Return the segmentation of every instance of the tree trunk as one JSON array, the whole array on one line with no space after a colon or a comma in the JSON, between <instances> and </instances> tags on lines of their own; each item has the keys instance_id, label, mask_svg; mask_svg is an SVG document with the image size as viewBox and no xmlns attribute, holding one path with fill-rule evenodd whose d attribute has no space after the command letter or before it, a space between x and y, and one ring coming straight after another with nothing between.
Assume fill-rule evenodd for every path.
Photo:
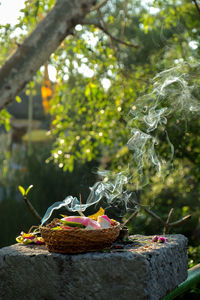
<instances>
[{"instance_id":1,"label":"tree trunk","mask_svg":"<svg viewBox=\"0 0 200 300\"><path fill-rule=\"evenodd\" d=\"M0 70L0 111L16 98L15 97L31 79L38 69L47 61L49 57L57 48L64 39L80 21L89 11L92 5L96 4L96 0L57 0L56 4L46 17L41 21L35 29L6 61Z\"/></svg>"}]
</instances>

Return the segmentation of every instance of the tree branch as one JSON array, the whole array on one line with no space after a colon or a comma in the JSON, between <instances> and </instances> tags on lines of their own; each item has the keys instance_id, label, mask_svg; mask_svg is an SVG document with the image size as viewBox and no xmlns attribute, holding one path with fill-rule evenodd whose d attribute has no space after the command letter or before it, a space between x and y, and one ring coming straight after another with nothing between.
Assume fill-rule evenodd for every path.
<instances>
[{"instance_id":1,"label":"tree branch","mask_svg":"<svg viewBox=\"0 0 200 300\"><path fill-rule=\"evenodd\" d=\"M96 0L57 0L57 1L54 7L48 14L37 26L30 36L26 38L22 44L17 49L11 57L9 57L0 70L0 92L1 96L0 101L0 111L16 98L15 97L32 78L38 69L47 61L49 57L57 48L67 35L68 35L72 32L75 25L80 24L80 20L89 12L91 8L96 2Z\"/></svg>"},{"instance_id":2,"label":"tree branch","mask_svg":"<svg viewBox=\"0 0 200 300\"><path fill-rule=\"evenodd\" d=\"M103 23L102 24L101 26L106 30L107 30L107 26L106 23L105 23L102 15L100 9L97 10L97 11L100 23L99 24Z\"/></svg>"},{"instance_id":3,"label":"tree branch","mask_svg":"<svg viewBox=\"0 0 200 300\"><path fill-rule=\"evenodd\" d=\"M41 222L42 219L36 210L32 205L29 200L28 201L26 194L23 198L24 201L26 205L30 211L39 222Z\"/></svg>"},{"instance_id":4,"label":"tree branch","mask_svg":"<svg viewBox=\"0 0 200 300\"><path fill-rule=\"evenodd\" d=\"M191 215L188 215L177 221L170 223L169 222L172 215L174 211L174 209L172 208L169 213L168 216L167 221L162 220L159 216L147 208L146 207L142 207L146 213L147 213L155 219L159 221L163 226L164 224L164 234L166 234L168 233L168 229L171 227L178 226L189 220L191 217Z\"/></svg>"},{"instance_id":5,"label":"tree branch","mask_svg":"<svg viewBox=\"0 0 200 300\"><path fill-rule=\"evenodd\" d=\"M90 12L97 10L98 10L105 5L108 1L109 0L105 0L103 1L97 5L90 9Z\"/></svg>"},{"instance_id":6,"label":"tree branch","mask_svg":"<svg viewBox=\"0 0 200 300\"><path fill-rule=\"evenodd\" d=\"M93 25L101 30L113 40L119 43L129 47L135 48L139 48L139 46L134 44L128 43L124 41L122 41L122 40L115 37L105 28L98 22L95 20L81 20L79 24L84 25Z\"/></svg>"},{"instance_id":7,"label":"tree branch","mask_svg":"<svg viewBox=\"0 0 200 300\"><path fill-rule=\"evenodd\" d=\"M198 12L199 12L200 15L200 8L196 0L193 0L193 2L194 2Z\"/></svg>"},{"instance_id":8,"label":"tree branch","mask_svg":"<svg viewBox=\"0 0 200 300\"><path fill-rule=\"evenodd\" d=\"M191 219L192 216L190 215L188 215L179 220L172 223L169 223L168 226L171 227L178 226L185 222L185 221L189 221L187 220Z\"/></svg>"},{"instance_id":9,"label":"tree branch","mask_svg":"<svg viewBox=\"0 0 200 300\"><path fill-rule=\"evenodd\" d=\"M145 210L146 214L147 213L155 219L159 221L161 224L165 226L165 222L156 214L147 208L145 207L142 208Z\"/></svg>"},{"instance_id":10,"label":"tree branch","mask_svg":"<svg viewBox=\"0 0 200 300\"><path fill-rule=\"evenodd\" d=\"M125 39L124 38L124 34L126 25L127 9L127 0L124 0L123 7L124 13L124 17L122 22L121 33L121 40Z\"/></svg>"},{"instance_id":11,"label":"tree branch","mask_svg":"<svg viewBox=\"0 0 200 300\"><path fill-rule=\"evenodd\" d=\"M97 11L100 24L103 24L101 25L103 29L104 27L104 30L108 31L107 28L107 24L105 23L102 15L100 9L97 10ZM115 52L115 47L113 43L113 40L109 35L110 39L111 46L114 52Z\"/></svg>"},{"instance_id":12,"label":"tree branch","mask_svg":"<svg viewBox=\"0 0 200 300\"><path fill-rule=\"evenodd\" d=\"M168 216L167 220L164 227L164 234L167 234L170 220L174 212L174 208L171 208L169 213Z\"/></svg>"},{"instance_id":13,"label":"tree branch","mask_svg":"<svg viewBox=\"0 0 200 300\"><path fill-rule=\"evenodd\" d=\"M125 220L125 221L122 225L121 227L123 228L135 217L136 217L139 211L137 210L135 211L131 214L127 220Z\"/></svg>"}]
</instances>

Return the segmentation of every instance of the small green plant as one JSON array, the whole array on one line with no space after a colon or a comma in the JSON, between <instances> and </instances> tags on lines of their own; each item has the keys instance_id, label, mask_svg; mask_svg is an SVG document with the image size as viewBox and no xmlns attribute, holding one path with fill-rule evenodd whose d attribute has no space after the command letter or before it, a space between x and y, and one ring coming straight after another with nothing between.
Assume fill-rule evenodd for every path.
<instances>
[{"instance_id":1,"label":"small green plant","mask_svg":"<svg viewBox=\"0 0 200 300\"><path fill-rule=\"evenodd\" d=\"M26 190L21 186L19 184L18 188L21 193L23 197L28 195L29 191L33 188L33 185L30 185Z\"/></svg>"},{"instance_id":2,"label":"small green plant","mask_svg":"<svg viewBox=\"0 0 200 300\"><path fill-rule=\"evenodd\" d=\"M33 185L30 185L25 191L24 187L23 187L19 185L18 188L21 193L23 197L23 199L26 205L31 212L35 217L35 218L41 222L41 218L37 211L36 210L32 205L28 199L27 196L29 192L33 187Z\"/></svg>"}]
</instances>

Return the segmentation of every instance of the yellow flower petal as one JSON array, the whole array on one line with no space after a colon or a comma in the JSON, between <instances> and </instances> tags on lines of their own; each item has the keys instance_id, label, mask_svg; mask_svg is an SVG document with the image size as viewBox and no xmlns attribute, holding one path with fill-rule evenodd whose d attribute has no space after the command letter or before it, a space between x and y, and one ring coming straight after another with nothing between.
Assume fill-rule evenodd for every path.
<instances>
[{"instance_id":1,"label":"yellow flower petal","mask_svg":"<svg viewBox=\"0 0 200 300\"><path fill-rule=\"evenodd\" d=\"M24 238L34 238L35 236L35 234L31 233L23 233L22 236Z\"/></svg>"},{"instance_id":2,"label":"yellow flower petal","mask_svg":"<svg viewBox=\"0 0 200 300\"><path fill-rule=\"evenodd\" d=\"M22 236L18 236L16 239L17 242L19 243L23 243L23 239L24 240Z\"/></svg>"},{"instance_id":3,"label":"yellow flower petal","mask_svg":"<svg viewBox=\"0 0 200 300\"><path fill-rule=\"evenodd\" d=\"M99 210L97 213L96 213L90 216L87 217L94 220L97 220L98 216L101 216L105 214L105 212L103 208L101 206Z\"/></svg>"}]
</instances>

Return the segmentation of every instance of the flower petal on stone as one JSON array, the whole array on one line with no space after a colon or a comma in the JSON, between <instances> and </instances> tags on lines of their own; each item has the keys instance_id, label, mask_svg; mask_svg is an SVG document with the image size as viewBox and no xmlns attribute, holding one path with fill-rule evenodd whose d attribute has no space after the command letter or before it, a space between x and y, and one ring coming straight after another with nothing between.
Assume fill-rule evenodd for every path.
<instances>
[{"instance_id":1,"label":"flower petal on stone","mask_svg":"<svg viewBox=\"0 0 200 300\"><path fill-rule=\"evenodd\" d=\"M165 243L166 242L166 238L164 237L159 237L159 238L158 242L161 243Z\"/></svg>"},{"instance_id":2,"label":"flower petal on stone","mask_svg":"<svg viewBox=\"0 0 200 300\"><path fill-rule=\"evenodd\" d=\"M159 238L157 235L152 238L152 242L158 242Z\"/></svg>"}]
</instances>

